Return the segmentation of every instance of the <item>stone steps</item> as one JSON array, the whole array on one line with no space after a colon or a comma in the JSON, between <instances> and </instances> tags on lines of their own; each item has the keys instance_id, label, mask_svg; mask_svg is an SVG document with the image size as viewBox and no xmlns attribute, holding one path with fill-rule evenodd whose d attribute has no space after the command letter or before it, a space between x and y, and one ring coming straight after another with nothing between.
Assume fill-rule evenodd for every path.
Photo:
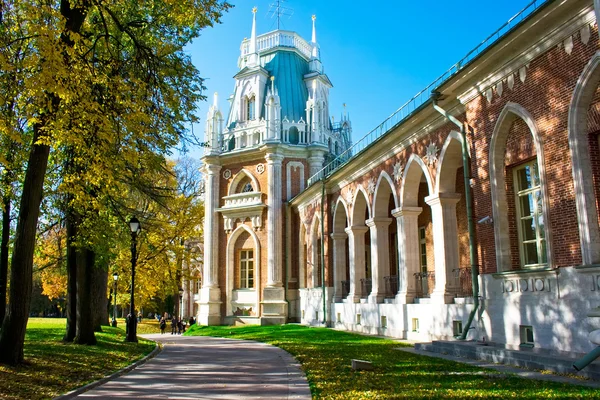
<instances>
[{"instance_id":1,"label":"stone steps","mask_svg":"<svg viewBox=\"0 0 600 400\"><path fill-rule=\"evenodd\" d=\"M415 343L415 349L429 352L452 355L452 356L510 365L535 370L547 370L562 374L572 374L600 381L600 358L581 371L576 371L572 365L582 354L564 353L538 349L525 349L515 350L491 343L483 344L478 342L440 341L434 341L430 343Z\"/></svg>"}]
</instances>

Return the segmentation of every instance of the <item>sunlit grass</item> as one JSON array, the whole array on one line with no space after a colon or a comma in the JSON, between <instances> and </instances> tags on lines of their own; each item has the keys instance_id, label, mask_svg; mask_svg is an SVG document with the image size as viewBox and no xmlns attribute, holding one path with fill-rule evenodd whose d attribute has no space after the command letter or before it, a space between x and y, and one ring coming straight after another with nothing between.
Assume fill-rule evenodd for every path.
<instances>
[{"instance_id":1,"label":"sunlit grass","mask_svg":"<svg viewBox=\"0 0 600 400\"><path fill-rule=\"evenodd\" d=\"M321 328L312 328L296 325L282 326L214 327L192 326L186 335L225 337L255 340L272 344L290 352L300 363L308 378L314 399L389 399L412 398L527 398L531 399L548 398L600 398L599 390L550 382L524 379L490 370L430 357L416 355L397 350L402 344L395 341ZM375 367L373 371L352 371L351 359L359 359L371 361Z\"/></svg>"},{"instance_id":2,"label":"sunlit grass","mask_svg":"<svg viewBox=\"0 0 600 400\"><path fill-rule=\"evenodd\" d=\"M127 366L152 351L156 347L154 343L140 338L138 344L125 342L125 325L123 320L117 328L102 326L103 332L96 333L97 345L93 346L76 345L62 342L66 323L65 319L30 318L27 329L24 352L26 364L16 367L9 367L0 364L0 399L48 399L99 379Z\"/></svg>"}]
</instances>

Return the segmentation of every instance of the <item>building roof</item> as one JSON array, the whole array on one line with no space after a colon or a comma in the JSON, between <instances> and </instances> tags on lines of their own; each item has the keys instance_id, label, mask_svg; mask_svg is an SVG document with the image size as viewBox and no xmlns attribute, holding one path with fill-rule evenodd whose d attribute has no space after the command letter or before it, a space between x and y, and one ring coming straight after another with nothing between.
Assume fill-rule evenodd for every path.
<instances>
[{"instance_id":1,"label":"building roof","mask_svg":"<svg viewBox=\"0 0 600 400\"><path fill-rule=\"evenodd\" d=\"M307 61L295 52L280 49L277 51L269 53L261 57L260 62L262 67L269 72L269 75L275 77L274 84L279 94L282 110L281 114L282 118L287 117L289 121L297 121L301 118L306 119L306 103L308 99L308 92L303 76L309 72L309 65ZM269 79L265 89L265 94L271 85L271 83ZM261 117L265 117L264 108Z\"/></svg>"}]
</instances>

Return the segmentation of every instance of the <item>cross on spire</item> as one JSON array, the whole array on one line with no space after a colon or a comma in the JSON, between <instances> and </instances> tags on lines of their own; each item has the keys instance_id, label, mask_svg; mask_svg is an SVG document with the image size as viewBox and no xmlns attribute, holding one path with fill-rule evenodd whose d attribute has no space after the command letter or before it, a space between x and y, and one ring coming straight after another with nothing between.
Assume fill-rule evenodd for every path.
<instances>
[{"instance_id":1,"label":"cross on spire","mask_svg":"<svg viewBox=\"0 0 600 400\"><path fill-rule=\"evenodd\" d=\"M294 10L291 8L283 6L284 0L277 0L270 4L268 14L272 18L277 18L277 30L279 30L281 23L281 17L285 16L289 18L293 15Z\"/></svg>"}]
</instances>

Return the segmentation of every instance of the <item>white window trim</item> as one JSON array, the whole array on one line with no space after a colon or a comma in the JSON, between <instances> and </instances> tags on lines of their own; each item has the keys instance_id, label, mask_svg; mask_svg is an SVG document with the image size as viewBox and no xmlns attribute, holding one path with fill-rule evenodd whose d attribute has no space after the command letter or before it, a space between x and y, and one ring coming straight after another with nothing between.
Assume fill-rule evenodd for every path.
<instances>
[{"instance_id":1,"label":"white window trim","mask_svg":"<svg viewBox=\"0 0 600 400\"><path fill-rule=\"evenodd\" d=\"M539 177L539 165L534 168L538 168L538 176L534 186L523 190L519 190L519 181L518 172L524 169L528 166L532 167L538 163L535 158L512 169L513 176L514 198L516 213L516 220L518 232L520 263L520 268L527 269L542 268L547 266L548 263L526 264L525 255L525 242L530 243L535 242L539 259L543 254L542 241L547 243L545 235L542 237L540 228L536 220L538 216L544 217L543 209L544 205L544 200L542 195L540 178ZM535 211L532 217L535 224L536 236L534 240L524 240L524 235L522 227L522 219L527 217L522 216L520 197L526 196L532 193L538 193L538 196L534 196L535 202L534 207ZM540 208L538 201L542 202ZM536 179L533 174L531 179Z\"/></svg>"},{"instance_id":2,"label":"white window trim","mask_svg":"<svg viewBox=\"0 0 600 400\"><path fill-rule=\"evenodd\" d=\"M239 282L239 289L244 290L254 290L255 286L255 268L254 249L241 249L239 252L239 265L238 263L240 281ZM248 273L249 269L247 263L252 261L252 269L251 267L253 277L252 280L252 287L249 283ZM245 279L244 280L242 272L244 263L246 263L246 270L247 270ZM250 257L247 257L248 253L251 253ZM246 257L244 259L244 253L246 253Z\"/></svg>"}]
</instances>

